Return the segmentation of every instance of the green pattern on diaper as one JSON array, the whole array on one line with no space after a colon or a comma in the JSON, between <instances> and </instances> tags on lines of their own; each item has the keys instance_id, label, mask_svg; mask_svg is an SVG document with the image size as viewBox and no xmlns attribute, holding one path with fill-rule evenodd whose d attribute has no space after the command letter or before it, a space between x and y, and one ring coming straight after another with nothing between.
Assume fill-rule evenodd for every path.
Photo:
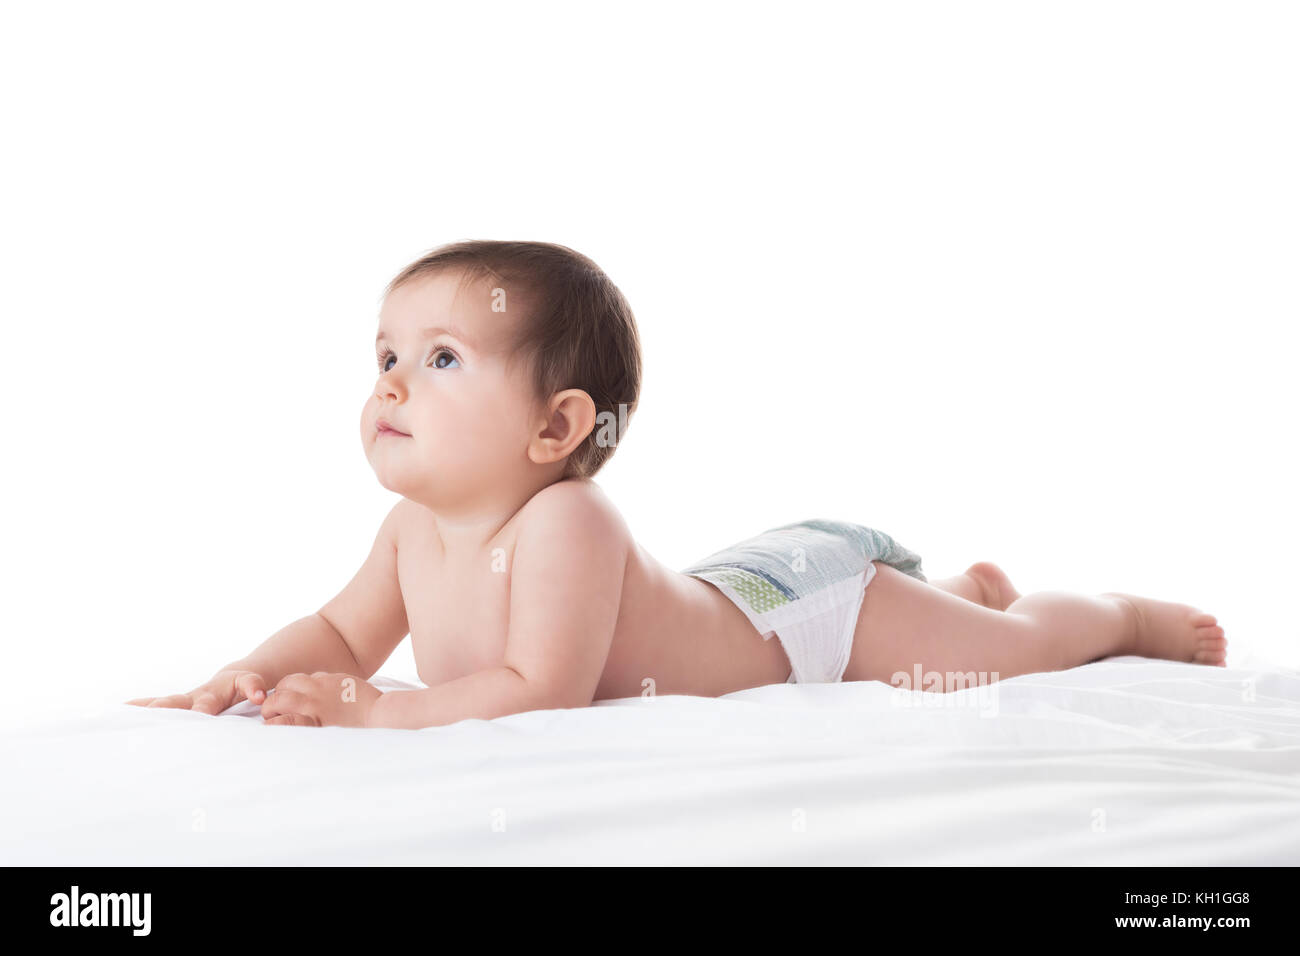
<instances>
[{"instance_id":1,"label":"green pattern on diaper","mask_svg":"<svg viewBox=\"0 0 1300 956\"><path fill-rule=\"evenodd\" d=\"M756 613L765 613L779 606L790 603L789 599L763 577L740 569L716 569L708 575L711 580L727 585L736 591Z\"/></svg>"}]
</instances>

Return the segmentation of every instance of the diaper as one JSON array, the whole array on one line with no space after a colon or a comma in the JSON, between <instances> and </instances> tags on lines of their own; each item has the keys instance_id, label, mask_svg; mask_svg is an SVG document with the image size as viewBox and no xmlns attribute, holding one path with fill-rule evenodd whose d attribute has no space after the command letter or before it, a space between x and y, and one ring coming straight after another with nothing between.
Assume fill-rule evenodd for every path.
<instances>
[{"instance_id":1,"label":"diaper","mask_svg":"<svg viewBox=\"0 0 1300 956\"><path fill-rule=\"evenodd\" d=\"M789 683L834 682L840 681L849 661L857 619L866 588L877 571L872 561L880 561L922 581L927 580L921 569L921 558L882 532L855 524L825 520L811 520L777 527L714 554L684 569L683 573L707 581L723 592L748 618L765 641L776 635L792 664Z\"/></svg>"}]
</instances>

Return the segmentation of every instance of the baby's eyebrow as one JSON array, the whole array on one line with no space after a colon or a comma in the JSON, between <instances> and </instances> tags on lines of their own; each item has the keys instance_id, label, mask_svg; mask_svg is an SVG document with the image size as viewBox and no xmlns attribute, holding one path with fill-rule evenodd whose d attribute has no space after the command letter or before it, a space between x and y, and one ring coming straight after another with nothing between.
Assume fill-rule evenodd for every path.
<instances>
[{"instance_id":1,"label":"baby's eyebrow","mask_svg":"<svg viewBox=\"0 0 1300 956\"><path fill-rule=\"evenodd\" d=\"M420 335L421 338L430 338L440 334L448 335L470 345L470 339L463 333L455 327L447 326L432 326L421 330ZM386 339L386 333L382 330L380 330L375 340L376 344Z\"/></svg>"}]
</instances>

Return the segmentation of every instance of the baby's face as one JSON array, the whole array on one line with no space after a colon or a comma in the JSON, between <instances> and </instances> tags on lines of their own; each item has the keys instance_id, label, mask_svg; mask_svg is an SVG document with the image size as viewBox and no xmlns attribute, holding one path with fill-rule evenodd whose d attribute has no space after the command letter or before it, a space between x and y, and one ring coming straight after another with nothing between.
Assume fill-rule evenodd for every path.
<instances>
[{"instance_id":1,"label":"baby's face","mask_svg":"<svg viewBox=\"0 0 1300 956\"><path fill-rule=\"evenodd\" d=\"M508 364L516 318L510 311L493 311L490 287L471 283L459 290L460 273L455 270L411 281L389 295L381 308L376 353L378 380L362 411L361 432L365 454L383 487L431 507L455 507L511 483L528 465L527 449L533 413L541 414L526 376L526 363ZM381 419L396 431L382 430Z\"/></svg>"}]
</instances>

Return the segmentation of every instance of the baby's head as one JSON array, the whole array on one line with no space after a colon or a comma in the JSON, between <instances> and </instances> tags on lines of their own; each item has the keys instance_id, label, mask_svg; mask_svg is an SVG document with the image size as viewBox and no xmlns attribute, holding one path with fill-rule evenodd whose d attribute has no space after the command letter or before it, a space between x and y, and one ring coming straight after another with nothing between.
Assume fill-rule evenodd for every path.
<instances>
[{"instance_id":1,"label":"baby's head","mask_svg":"<svg viewBox=\"0 0 1300 956\"><path fill-rule=\"evenodd\" d=\"M435 508L474 508L476 502L527 497L560 478L593 476L613 454L637 402L640 382L640 346L633 313L621 292L592 260L556 244L506 241L466 241L439 247L403 269L388 285L381 308L376 348L379 378L361 413L361 434L366 455L383 487ZM383 431L380 419L396 431Z\"/></svg>"}]
</instances>

